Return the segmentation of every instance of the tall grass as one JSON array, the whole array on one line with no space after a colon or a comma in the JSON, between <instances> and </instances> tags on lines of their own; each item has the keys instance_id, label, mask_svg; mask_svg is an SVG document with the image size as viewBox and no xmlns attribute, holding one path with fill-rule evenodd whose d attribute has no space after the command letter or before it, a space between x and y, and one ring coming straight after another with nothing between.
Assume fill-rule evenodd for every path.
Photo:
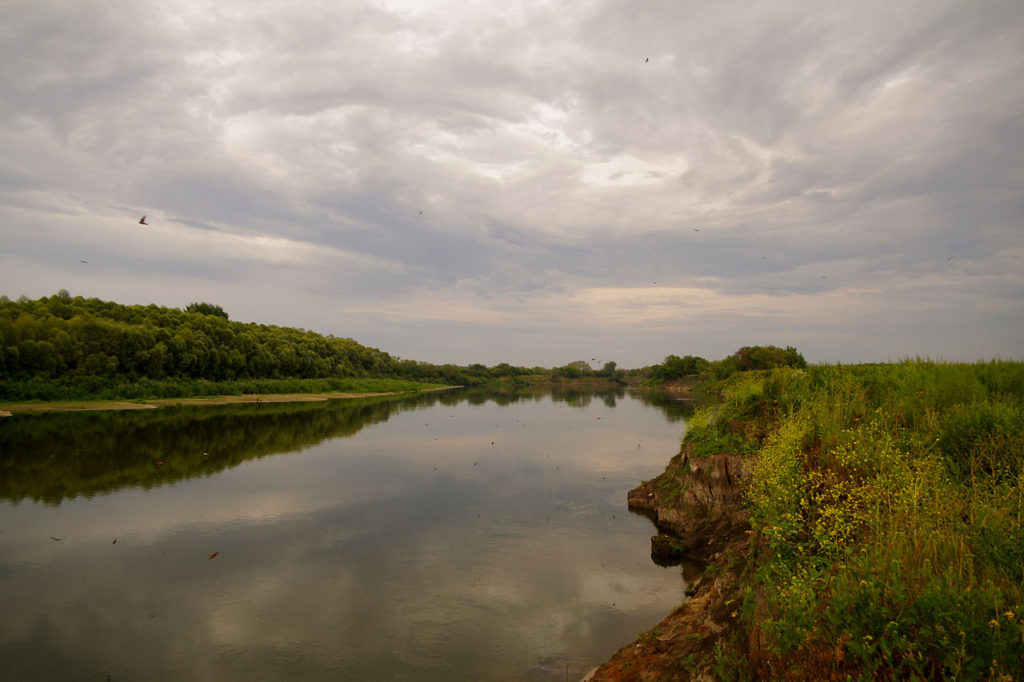
<instances>
[{"instance_id":1,"label":"tall grass","mask_svg":"<svg viewBox=\"0 0 1024 682\"><path fill-rule=\"evenodd\" d=\"M914 360L889 365L825 366L745 374L725 386L726 402L712 419L705 415L694 434L695 444L718 444L740 437L756 457L747 495L757 541L744 616L766 650L756 674L798 678L885 679L891 678L1024 679L1024 364L1007 362L956 364Z\"/></svg>"}]
</instances>

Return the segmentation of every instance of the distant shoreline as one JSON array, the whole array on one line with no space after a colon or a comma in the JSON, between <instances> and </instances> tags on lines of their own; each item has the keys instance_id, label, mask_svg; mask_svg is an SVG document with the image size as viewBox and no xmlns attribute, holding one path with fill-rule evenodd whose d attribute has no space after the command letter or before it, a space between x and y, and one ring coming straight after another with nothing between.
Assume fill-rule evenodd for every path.
<instances>
[{"instance_id":1,"label":"distant shoreline","mask_svg":"<svg viewBox=\"0 0 1024 682\"><path fill-rule=\"evenodd\" d=\"M16 412L22 413L72 411L142 410L168 406L189 405L218 405L263 403L318 402L336 399L347 399L407 394L415 391L399 391L397 392L336 392L226 395L173 398L162 398L131 400L107 400L60 402L16 403L0 404L0 417L12 416ZM427 388L417 392L444 390L455 387Z\"/></svg>"}]
</instances>

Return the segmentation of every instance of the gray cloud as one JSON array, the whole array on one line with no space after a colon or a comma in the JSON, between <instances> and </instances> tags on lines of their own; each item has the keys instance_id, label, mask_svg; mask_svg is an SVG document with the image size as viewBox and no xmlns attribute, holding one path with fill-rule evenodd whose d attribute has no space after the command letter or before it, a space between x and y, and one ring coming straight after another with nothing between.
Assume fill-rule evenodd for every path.
<instances>
[{"instance_id":1,"label":"gray cloud","mask_svg":"<svg viewBox=\"0 0 1024 682\"><path fill-rule=\"evenodd\" d=\"M832 7L809 3L525 3L516 7L398 2L162 5L45 2L0 9L3 58L0 70L0 294L40 296L60 289L123 301L183 305L189 300L216 300L237 319L289 324L354 338L405 357L439 361L560 365L585 346L626 366L650 364L673 352L719 357L749 343L794 343L812 359L883 360L909 354L972 360L980 355L1018 357L1024 344L1021 222L1024 180L1024 15L1014 3L870 3ZM150 214L151 231L139 231L133 221Z\"/></svg>"}]
</instances>

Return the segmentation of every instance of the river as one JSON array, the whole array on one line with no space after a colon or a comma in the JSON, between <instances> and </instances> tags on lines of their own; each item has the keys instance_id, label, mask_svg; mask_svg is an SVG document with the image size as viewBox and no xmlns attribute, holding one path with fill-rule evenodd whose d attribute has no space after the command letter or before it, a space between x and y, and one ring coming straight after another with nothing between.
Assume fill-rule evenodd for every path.
<instances>
[{"instance_id":1,"label":"river","mask_svg":"<svg viewBox=\"0 0 1024 682\"><path fill-rule=\"evenodd\" d=\"M554 680L577 679L680 604L696 566L658 567L649 557L652 522L626 510L626 491L661 472L680 446L688 403L622 391L498 394L466 389L420 395L300 404L173 407L144 411L16 415L0 420L0 672L0 679L25 680Z\"/></svg>"}]
</instances>

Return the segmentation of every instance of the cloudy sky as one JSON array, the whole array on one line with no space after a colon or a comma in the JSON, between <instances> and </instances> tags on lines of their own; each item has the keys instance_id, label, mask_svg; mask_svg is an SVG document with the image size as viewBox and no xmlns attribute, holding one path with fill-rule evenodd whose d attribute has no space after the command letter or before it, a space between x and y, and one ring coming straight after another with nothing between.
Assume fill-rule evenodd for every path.
<instances>
[{"instance_id":1,"label":"cloudy sky","mask_svg":"<svg viewBox=\"0 0 1024 682\"><path fill-rule=\"evenodd\" d=\"M6 1L0 9L0 294L36 298L66 288L74 295L180 307L197 300L218 303L236 320L296 326L349 338L405 358L438 362L556 366L591 356L633 368L658 362L670 353L722 358L744 344L796 345L810 361L882 361L917 355L950 360L1024 357L1024 10L1020 2L799 2L340 0Z\"/></svg>"}]
</instances>

